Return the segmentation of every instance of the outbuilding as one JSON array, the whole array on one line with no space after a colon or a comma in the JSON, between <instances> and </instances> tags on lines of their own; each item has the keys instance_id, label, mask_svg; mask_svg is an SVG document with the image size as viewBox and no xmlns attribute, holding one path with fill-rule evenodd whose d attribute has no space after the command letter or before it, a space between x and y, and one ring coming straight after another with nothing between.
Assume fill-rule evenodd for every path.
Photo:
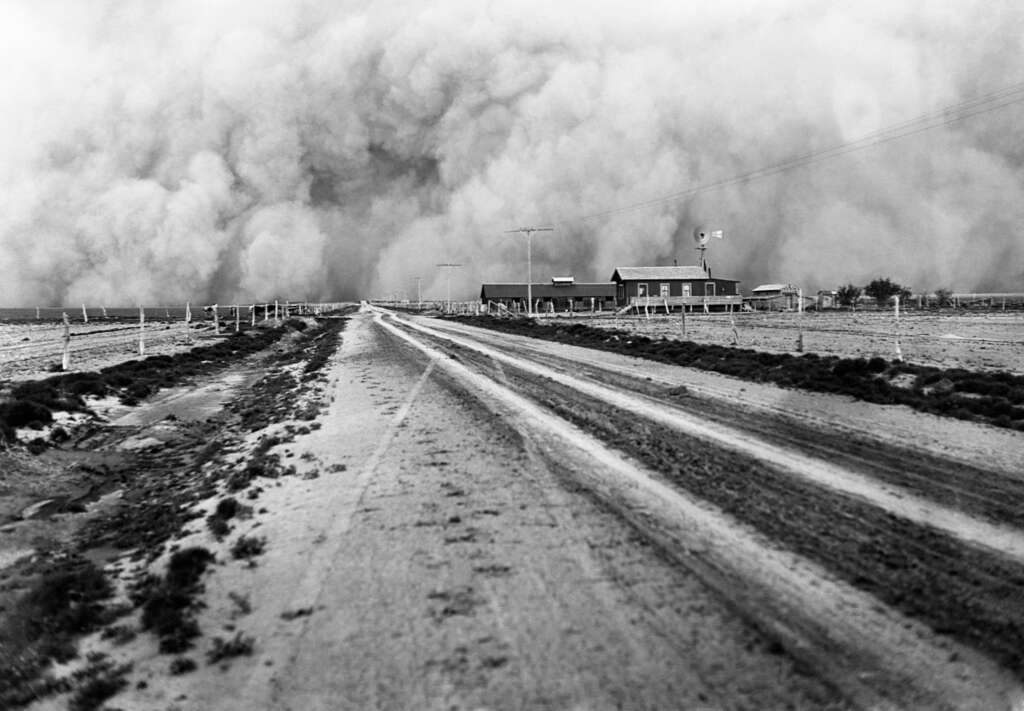
<instances>
[{"instance_id":1,"label":"outbuilding","mask_svg":"<svg viewBox=\"0 0 1024 711\"><path fill-rule=\"evenodd\" d=\"M797 310L800 298L800 289L792 284L773 283L760 285L752 290L751 295L744 300L753 310L773 310L777 311L788 310Z\"/></svg>"},{"instance_id":2,"label":"outbuilding","mask_svg":"<svg viewBox=\"0 0 1024 711\"><path fill-rule=\"evenodd\" d=\"M533 312L540 313L558 311L600 311L614 308L615 283L577 283L572 276L566 277L553 277L549 283L534 283L530 285L530 295L534 301ZM482 305L499 304L511 311L525 313L527 309L527 283L493 283L481 285L480 297Z\"/></svg>"},{"instance_id":3,"label":"outbuilding","mask_svg":"<svg viewBox=\"0 0 1024 711\"><path fill-rule=\"evenodd\" d=\"M667 309L703 307L707 310L729 310L740 307L742 299L738 289L739 280L714 277L704 268L697 266L643 266L639 267L617 267L611 277L616 286L615 301L620 308L632 306L649 307L663 307Z\"/></svg>"}]
</instances>

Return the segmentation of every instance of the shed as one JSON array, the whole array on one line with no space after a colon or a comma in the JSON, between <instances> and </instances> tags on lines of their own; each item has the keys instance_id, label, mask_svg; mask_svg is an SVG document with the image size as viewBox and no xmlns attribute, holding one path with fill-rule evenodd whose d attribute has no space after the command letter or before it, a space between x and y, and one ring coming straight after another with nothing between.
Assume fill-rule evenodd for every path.
<instances>
[{"instance_id":1,"label":"shed","mask_svg":"<svg viewBox=\"0 0 1024 711\"><path fill-rule=\"evenodd\" d=\"M751 291L751 296L744 299L745 303L755 310L794 310L798 308L800 289L792 284L773 283L759 285Z\"/></svg>"}]
</instances>

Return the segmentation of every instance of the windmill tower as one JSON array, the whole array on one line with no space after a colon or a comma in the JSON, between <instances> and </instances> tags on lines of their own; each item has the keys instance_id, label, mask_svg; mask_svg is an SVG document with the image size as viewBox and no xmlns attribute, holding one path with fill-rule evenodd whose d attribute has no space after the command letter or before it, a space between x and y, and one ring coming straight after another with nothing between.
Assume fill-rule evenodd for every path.
<instances>
[{"instance_id":1,"label":"windmill tower","mask_svg":"<svg viewBox=\"0 0 1024 711\"><path fill-rule=\"evenodd\" d=\"M712 237L719 239L723 239L723 230L710 230L699 226L694 229L693 238L696 245L695 249L699 252L699 265L704 271L709 273L708 266L705 257L705 253L709 242Z\"/></svg>"}]
</instances>

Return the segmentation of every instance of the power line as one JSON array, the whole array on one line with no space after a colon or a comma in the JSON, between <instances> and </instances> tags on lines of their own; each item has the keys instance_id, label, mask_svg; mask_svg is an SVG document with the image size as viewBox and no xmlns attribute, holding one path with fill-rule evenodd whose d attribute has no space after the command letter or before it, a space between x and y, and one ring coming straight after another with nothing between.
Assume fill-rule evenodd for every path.
<instances>
[{"instance_id":1,"label":"power line","mask_svg":"<svg viewBox=\"0 0 1024 711\"><path fill-rule=\"evenodd\" d=\"M1024 101L1024 83L1020 83L956 104L948 106L884 128L857 139L796 156L776 164L659 197L574 218L568 221L583 221L642 209L691 197L704 192L749 182L861 150L951 124L968 118L1000 109Z\"/></svg>"}]
</instances>

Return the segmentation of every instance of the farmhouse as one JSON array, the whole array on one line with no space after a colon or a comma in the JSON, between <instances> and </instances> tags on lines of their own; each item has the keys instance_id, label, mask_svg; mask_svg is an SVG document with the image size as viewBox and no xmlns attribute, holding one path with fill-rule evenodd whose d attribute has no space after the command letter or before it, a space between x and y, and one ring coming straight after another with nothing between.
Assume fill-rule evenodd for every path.
<instances>
[{"instance_id":1,"label":"farmhouse","mask_svg":"<svg viewBox=\"0 0 1024 711\"><path fill-rule=\"evenodd\" d=\"M549 283L531 283L530 293L534 301L533 311L542 313L546 311L596 311L614 308L615 283L576 283L572 276L566 277L553 277ZM500 304L512 311L527 312L527 283L494 283L481 285L480 300L485 305L489 303Z\"/></svg>"},{"instance_id":2,"label":"farmhouse","mask_svg":"<svg viewBox=\"0 0 1024 711\"><path fill-rule=\"evenodd\" d=\"M668 309L688 307L700 307L709 310L729 310L740 307L742 300L738 288L738 280L711 277L709 272L698 266L646 266L642 267L617 267L611 277L616 287L615 300L618 307L639 306L664 307Z\"/></svg>"}]
</instances>

